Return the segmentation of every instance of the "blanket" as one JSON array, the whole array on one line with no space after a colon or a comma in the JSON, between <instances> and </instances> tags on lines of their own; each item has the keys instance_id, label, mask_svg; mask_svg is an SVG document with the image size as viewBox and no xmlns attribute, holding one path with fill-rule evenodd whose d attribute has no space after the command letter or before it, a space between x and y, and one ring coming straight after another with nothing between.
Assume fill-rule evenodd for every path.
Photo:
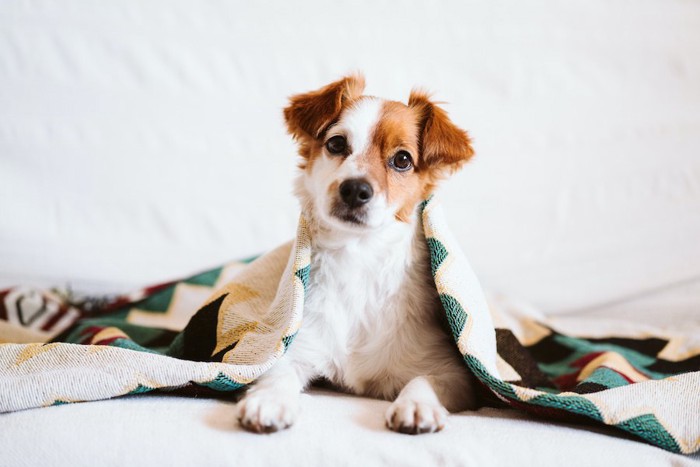
<instances>
[{"instance_id":1,"label":"blanket","mask_svg":"<svg viewBox=\"0 0 700 467\"><path fill-rule=\"evenodd\" d=\"M242 389L268 370L287 350L303 322L304 301L311 272L311 241L303 216L294 240L258 258L230 263L183 280L162 284L118 297L80 298L64 291L45 291L18 287L0 292L0 412L4 412L157 391L228 394ZM649 335L617 337L606 329L587 329L581 334L556 330L542 315L522 309L489 306L476 277L446 225L439 203L432 199L421 203L420 215L431 258L431 271L456 347L479 382L486 399L550 419L603 424L615 427L649 443L675 453L694 453L700 449L700 346L695 338L679 339Z\"/></svg>"}]
</instances>

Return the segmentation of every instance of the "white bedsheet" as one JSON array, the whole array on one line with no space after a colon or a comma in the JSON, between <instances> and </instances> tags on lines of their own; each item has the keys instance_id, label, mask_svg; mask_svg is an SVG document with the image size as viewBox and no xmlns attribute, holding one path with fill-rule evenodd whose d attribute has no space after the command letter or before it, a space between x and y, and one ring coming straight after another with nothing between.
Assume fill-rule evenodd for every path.
<instances>
[{"instance_id":1,"label":"white bedsheet","mask_svg":"<svg viewBox=\"0 0 700 467\"><path fill-rule=\"evenodd\" d=\"M75 466L102 465L106 466L281 465L294 466L379 465L424 466L441 465L480 466L500 465L535 466L606 466L657 467L663 465L687 466L700 464L700 457L679 456L627 438L609 429L583 427L537 420L514 411L488 408L451 416L445 430L436 434L413 436L394 433L384 429L383 418L388 402L344 395L316 388L302 398L302 412L297 424L289 430L270 435L257 435L242 431L235 422L232 403L208 399L192 399L169 396L132 396L116 400L53 407L0 415L0 466L70 465Z\"/></svg>"}]
</instances>

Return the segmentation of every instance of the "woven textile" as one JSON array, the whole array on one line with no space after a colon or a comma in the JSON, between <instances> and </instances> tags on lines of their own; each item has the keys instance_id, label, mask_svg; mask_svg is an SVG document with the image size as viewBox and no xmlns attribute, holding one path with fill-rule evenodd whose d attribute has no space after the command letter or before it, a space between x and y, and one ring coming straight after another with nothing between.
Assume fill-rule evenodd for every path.
<instances>
[{"instance_id":1,"label":"woven textile","mask_svg":"<svg viewBox=\"0 0 700 467\"><path fill-rule=\"evenodd\" d=\"M0 413L72 402L97 400L157 390L224 393L238 390L258 378L283 355L303 321L303 304L310 272L310 238L302 217L296 239L252 261L234 262L180 281L148 288L130 295L98 300L77 301L54 292L15 288L0 293ZM669 451L689 454L700 450L700 347L692 340L678 340L657 336L619 337L598 328L594 337L559 333L542 318L502 308L490 310L477 279L445 223L439 205L433 200L421 204L422 221L431 257L432 275L456 344L466 364L480 381L486 399L550 419L608 424Z\"/></svg>"}]
</instances>

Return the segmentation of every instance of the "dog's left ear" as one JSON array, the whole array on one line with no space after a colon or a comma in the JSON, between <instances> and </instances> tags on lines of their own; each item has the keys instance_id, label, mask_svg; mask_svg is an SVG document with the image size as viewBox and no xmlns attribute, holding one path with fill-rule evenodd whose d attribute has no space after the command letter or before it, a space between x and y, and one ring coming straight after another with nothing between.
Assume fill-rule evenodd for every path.
<instances>
[{"instance_id":1,"label":"dog's left ear","mask_svg":"<svg viewBox=\"0 0 700 467\"><path fill-rule=\"evenodd\" d=\"M358 73L343 78L320 89L291 97L289 105L284 109L284 117L290 134L297 140L312 139L317 139L330 124L339 117L344 107L362 95L365 85L364 77Z\"/></svg>"},{"instance_id":2,"label":"dog's left ear","mask_svg":"<svg viewBox=\"0 0 700 467\"><path fill-rule=\"evenodd\" d=\"M474 152L467 132L457 127L449 118L446 111L430 100L429 96L426 92L419 90L412 90L408 102L408 106L415 109L419 114L420 142L420 157L418 163L418 167L447 169L447 173L457 170L473 156Z\"/></svg>"}]
</instances>

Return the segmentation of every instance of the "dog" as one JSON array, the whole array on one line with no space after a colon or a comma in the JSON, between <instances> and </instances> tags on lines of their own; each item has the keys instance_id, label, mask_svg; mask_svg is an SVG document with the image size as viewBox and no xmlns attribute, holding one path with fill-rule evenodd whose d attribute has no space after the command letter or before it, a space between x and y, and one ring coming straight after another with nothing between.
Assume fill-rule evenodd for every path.
<instances>
[{"instance_id":1,"label":"dog","mask_svg":"<svg viewBox=\"0 0 700 467\"><path fill-rule=\"evenodd\" d=\"M439 182L460 167L474 155L470 139L423 90L411 90L407 104L364 95L364 77L353 74L312 92L292 96L283 114L288 130L297 143L301 160L295 190L312 238L311 268L303 323L287 353L247 391L236 407L237 420L245 430L266 434L292 426L299 413L299 395L313 380L324 379L350 393L393 401L385 414L386 426L393 431L412 434L436 432L444 428L449 412L476 408L475 383L450 335L430 270L430 260L418 210L420 202L431 195Z\"/></svg>"}]
</instances>

